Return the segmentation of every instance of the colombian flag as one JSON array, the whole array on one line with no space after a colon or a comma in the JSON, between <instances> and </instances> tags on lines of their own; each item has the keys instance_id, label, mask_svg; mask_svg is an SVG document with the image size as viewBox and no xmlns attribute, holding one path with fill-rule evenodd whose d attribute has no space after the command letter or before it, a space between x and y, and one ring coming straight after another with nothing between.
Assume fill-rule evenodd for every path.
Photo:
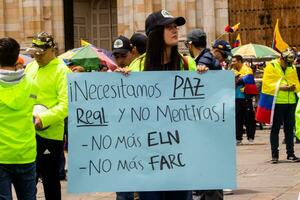
<instances>
[{"instance_id":1,"label":"colombian flag","mask_svg":"<svg viewBox=\"0 0 300 200\"><path fill-rule=\"evenodd\" d=\"M279 21L277 18L277 20L274 31L272 46L273 49L279 52L282 52L288 48L290 46L285 42L284 42L279 31Z\"/></svg>"},{"instance_id":2,"label":"colombian flag","mask_svg":"<svg viewBox=\"0 0 300 200\"><path fill-rule=\"evenodd\" d=\"M272 123L274 107L275 107L276 96L279 88L280 82L282 78L273 65L274 64L268 63L265 68L264 71L262 83L262 90L260 96L256 113L256 121L270 124Z\"/></svg>"},{"instance_id":3,"label":"colombian flag","mask_svg":"<svg viewBox=\"0 0 300 200\"><path fill-rule=\"evenodd\" d=\"M241 40L240 34L238 34L236 40L234 42L233 47L235 47L233 48L238 47L242 45Z\"/></svg>"},{"instance_id":4,"label":"colombian flag","mask_svg":"<svg viewBox=\"0 0 300 200\"><path fill-rule=\"evenodd\" d=\"M80 43L82 47L86 46L91 45L90 43L82 39L81 38Z\"/></svg>"},{"instance_id":5,"label":"colombian flag","mask_svg":"<svg viewBox=\"0 0 300 200\"><path fill-rule=\"evenodd\" d=\"M296 86L296 88L295 92L298 92L300 87L298 78L296 70L293 70L292 73L285 74L274 65L279 65L278 60L274 60L266 64L264 71L262 83L262 90L260 96L256 113L256 120L260 122L269 123L267 124L272 124L274 108L275 108L276 98L279 89L280 83L283 78L287 80L288 83L297 85Z\"/></svg>"},{"instance_id":6,"label":"colombian flag","mask_svg":"<svg viewBox=\"0 0 300 200\"><path fill-rule=\"evenodd\" d=\"M274 97L273 95L269 95L262 92L261 92L259 101L258 106L256 112L256 120L259 122L267 123L270 124L271 122L271 118L273 118L272 114L273 112L273 107Z\"/></svg>"},{"instance_id":7,"label":"colombian flag","mask_svg":"<svg viewBox=\"0 0 300 200\"><path fill-rule=\"evenodd\" d=\"M244 84L245 84L244 93L250 95L257 95L258 93L258 91L255 83L253 74L249 74L247 75L242 77Z\"/></svg>"},{"instance_id":8,"label":"colombian flag","mask_svg":"<svg viewBox=\"0 0 300 200\"><path fill-rule=\"evenodd\" d=\"M235 74L240 76L243 81L244 85L244 88L242 88L243 92L248 95L257 95L258 93L258 91L255 82L253 72L251 68L244 64L240 70L241 71L236 71L235 69Z\"/></svg>"},{"instance_id":9,"label":"colombian flag","mask_svg":"<svg viewBox=\"0 0 300 200\"><path fill-rule=\"evenodd\" d=\"M232 33L238 30L240 23L236 24L233 26L232 27L228 25L228 26L225 27L225 32L230 33Z\"/></svg>"}]
</instances>

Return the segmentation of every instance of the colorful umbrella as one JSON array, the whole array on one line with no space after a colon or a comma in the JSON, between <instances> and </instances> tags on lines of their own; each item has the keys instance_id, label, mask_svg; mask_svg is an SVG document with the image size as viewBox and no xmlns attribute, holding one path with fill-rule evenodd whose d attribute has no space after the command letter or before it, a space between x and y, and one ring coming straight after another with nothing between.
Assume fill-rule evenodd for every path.
<instances>
[{"instance_id":1,"label":"colorful umbrella","mask_svg":"<svg viewBox=\"0 0 300 200\"><path fill-rule=\"evenodd\" d=\"M87 45L89 46L81 47L76 49L70 50L63 54L59 56L60 58L65 59L70 61L75 65L81 66L85 68L87 70L85 71L97 70L102 66L106 66L110 69L112 70L116 69L117 66L112 59L107 56L101 49L98 49L91 45Z\"/></svg>"},{"instance_id":2,"label":"colorful umbrella","mask_svg":"<svg viewBox=\"0 0 300 200\"><path fill-rule=\"evenodd\" d=\"M248 59L256 59L271 58L275 58L280 56L280 54L276 51L269 47L263 45L255 44L250 43L250 44L243 45L232 49L232 54L235 55L241 55L243 58Z\"/></svg>"},{"instance_id":3,"label":"colorful umbrella","mask_svg":"<svg viewBox=\"0 0 300 200\"><path fill-rule=\"evenodd\" d=\"M83 48L84 47L78 47L80 48L76 48L69 50L66 52L58 56L60 58L65 60L69 60L73 57L76 52Z\"/></svg>"}]
</instances>

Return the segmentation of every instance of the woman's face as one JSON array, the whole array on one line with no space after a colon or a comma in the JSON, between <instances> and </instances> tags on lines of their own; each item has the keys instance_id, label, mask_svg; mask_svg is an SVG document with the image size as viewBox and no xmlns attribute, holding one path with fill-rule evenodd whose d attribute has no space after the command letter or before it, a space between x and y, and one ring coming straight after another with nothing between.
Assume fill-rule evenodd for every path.
<instances>
[{"instance_id":1,"label":"woman's face","mask_svg":"<svg viewBox=\"0 0 300 200\"><path fill-rule=\"evenodd\" d=\"M178 32L177 25L174 23L166 25L165 24L164 33L164 39L166 46L174 46L178 45Z\"/></svg>"}]
</instances>

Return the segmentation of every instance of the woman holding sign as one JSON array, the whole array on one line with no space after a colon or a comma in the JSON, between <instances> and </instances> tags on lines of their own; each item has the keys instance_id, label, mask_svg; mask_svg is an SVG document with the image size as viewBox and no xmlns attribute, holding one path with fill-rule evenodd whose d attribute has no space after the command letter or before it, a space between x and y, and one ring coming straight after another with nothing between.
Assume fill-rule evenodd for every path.
<instances>
[{"instance_id":1,"label":"woman holding sign","mask_svg":"<svg viewBox=\"0 0 300 200\"><path fill-rule=\"evenodd\" d=\"M160 10L162 11L155 12L149 15L146 20L146 33L148 37L147 49L146 53L141 56L131 63L129 67L129 71L162 71L185 70L189 70L196 71L196 65L194 61L191 57L185 57L181 55L178 51L178 30L177 26L181 26L185 24L185 19L182 17L174 17L170 15L170 13L165 10ZM192 200L192 195L191 191L154 191L152 192L139 192L140 200Z\"/></svg>"},{"instance_id":2,"label":"woman holding sign","mask_svg":"<svg viewBox=\"0 0 300 200\"><path fill-rule=\"evenodd\" d=\"M189 70L196 71L196 65L194 61L191 57L186 56L182 56L178 51L178 26L181 26L185 24L185 19L182 17L175 17L171 16L169 12L165 10L160 10L162 11L155 12L149 15L146 20L146 27L145 27L148 38L147 48L146 53L141 56L132 62L129 67L129 71L160 71L183 70Z\"/></svg>"}]
</instances>

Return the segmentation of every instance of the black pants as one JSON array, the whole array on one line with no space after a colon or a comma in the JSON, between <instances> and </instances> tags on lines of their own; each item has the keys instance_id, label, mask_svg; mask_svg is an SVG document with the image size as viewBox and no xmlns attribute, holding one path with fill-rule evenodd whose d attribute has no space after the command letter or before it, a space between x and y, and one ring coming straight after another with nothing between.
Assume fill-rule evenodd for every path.
<instances>
[{"instance_id":1,"label":"black pants","mask_svg":"<svg viewBox=\"0 0 300 200\"><path fill-rule=\"evenodd\" d=\"M196 192L196 195L200 197L200 199L198 200L223 200L223 190L201 190Z\"/></svg>"},{"instance_id":2,"label":"black pants","mask_svg":"<svg viewBox=\"0 0 300 200\"><path fill-rule=\"evenodd\" d=\"M245 123L247 138L248 140L251 139L253 140L255 136L256 126L255 117L255 113L253 108L252 99L236 99L236 140L242 140L243 138L243 126Z\"/></svg>"},{"instance_id":3,"label":"black pants","mask_svg":"<svg viewBox=\"0 0 300 200\"><path fill-rule=\"evenodd\" d=\"M134 192L116 192L116 200L134 200Z\"/></svg>"},{"instance_id":4,"label":"black pants","mask_svg":"<svg viewBox=\"0 0 300 200\"><path fill-rule=\"evenodd\" d=\"M44 189L45 195L45 199L48 200L61 200L61 189L59 173L60 158L61 154L63 151L63 141L53 140L43 138L37 135L36 137L37 141L37 157L36 161L37 167L37 175L41 177Z\"/></svg>"},{"instance_id":5,"label":"black pants","mask_svg":"<svg viewBox=\"0 0 300 200\"><path fill-rule=\"evenodd\" d=\"M158 192L159 191L155 192L139 192L139 199L142 200L192 200L192 191L162 191Z\"/></svg>"},{"instance_id":6,"label":"black pants","mask_svg":"<svg viewBox=\"0 0 300 200\"><path fill-rule=\"evenodd\" d=\"M278 158L279 154L279 149L278 151L279 143L279 134L280 128L283 122L285 138L286 146L286 152L288 156L290 156L294 155L294 146L293 142L294 134L295 116L295 112L296 104L276 104L275 107L273 119L273 124L272 124L270 137L271 149L272 157L277 158Z\"/></svg>"}]
</instances>

